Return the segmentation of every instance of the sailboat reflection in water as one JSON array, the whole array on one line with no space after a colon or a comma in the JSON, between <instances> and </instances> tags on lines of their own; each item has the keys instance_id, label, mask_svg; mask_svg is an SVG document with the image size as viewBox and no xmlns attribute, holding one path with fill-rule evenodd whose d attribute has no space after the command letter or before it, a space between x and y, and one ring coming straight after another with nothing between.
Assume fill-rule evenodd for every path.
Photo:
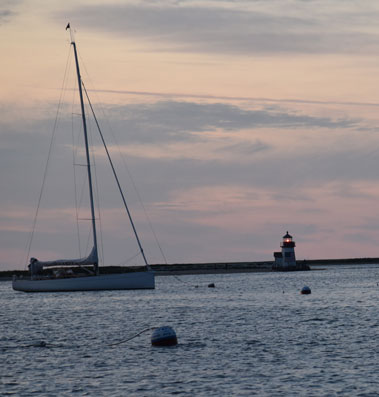
<instances>
[{"instance_id":1,"label":"sailboat reflection in water","mask_svg":"<svg viewBox=\"0 0 379 397\"><path fill-rule=\"evenodd\" d=\"M70 30L71 38L71 43L74 53L80 101L86 159L86 163L89 191L89 201L91 213L93 247L90 253L87 257L76 259L66 259L50 261L41 261L32 257L29 266L30 274L30 278L14 278L12 286L16 290L28 292L78 291L95 290L116 290L139 289L151 289L155 288L155 280L154 273L148 263L130 213L109 153L86 90L81 78L76 44L71 31L70 24L65 28ZM124 273L112 274L100 274L99 267L98 249L95 217L94 200L90 158L85 110L83 96L83 90L86 95L97 127L109 161L127 213L141 254L144 260L145 270ZM57 268L70 267L70 269L60 272L65 275L61 277L59 271L55 271L55 277L47 276L43 275L43 269L52 267ZM79 267L88 273L78 274L73 271L74 267Z\"/></svg>"}]
</instances>

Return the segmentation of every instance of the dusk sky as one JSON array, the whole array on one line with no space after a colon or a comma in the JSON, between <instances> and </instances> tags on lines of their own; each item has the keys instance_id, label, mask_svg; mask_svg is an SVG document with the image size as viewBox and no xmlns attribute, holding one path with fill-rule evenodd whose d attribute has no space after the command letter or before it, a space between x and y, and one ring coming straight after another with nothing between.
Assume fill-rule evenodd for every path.
<instances>
[{"instance_id":1,"label":"dusk sky","mask_svg":"<svg viewBox=\"0 0 379 397\"><path fill-rule=\"evenodd\" d=\"M379 67L379 3L374 1L300 0L225 0L121 1L89 0L44 1L0 0L1 53L0 98L0 170L0 270L25 269L28 243L37 205L67 62L71 50L67 22L72 24L82 64L82 75L102 125L111 131L110 148L117 158L121 152L123 160L117 162L118 172L149 262L165 263L149 225L150 222L168 263L272 260L287 229L295 237L297 259L379 257L379 89L377 76ZM70 77L62 101L55 142L30 254L44 261L88 254L84 240L80 253L76 239L76 224L71 177L73 173L72 126L81 124L71 105L78 102L74 79ZM96 170L100 194L103 254L105 265L134 264L135 246L116 191L112 191L109 174L101 169L104 158L96 146ZM74 72L71 53L70 70Z\"/></svg>"}]
</instances>

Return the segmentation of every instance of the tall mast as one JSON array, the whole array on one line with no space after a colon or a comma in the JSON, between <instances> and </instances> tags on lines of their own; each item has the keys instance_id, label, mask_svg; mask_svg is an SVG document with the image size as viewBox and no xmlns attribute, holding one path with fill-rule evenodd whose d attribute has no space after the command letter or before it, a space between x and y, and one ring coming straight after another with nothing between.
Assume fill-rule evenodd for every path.
<instances>
[{"instance_id":1,"label":"tall mast","mask_svg":"<svg viewBox=\"0 0 379 397\"><path fill-rule=\"evenodd\" d=\"M95 263L94 263L96 274L99 274L98 261L97 239L96 228L95 214L93 192L91 169L89 149L88 141L87 126L85 112L83 97L82 86L79 64L77 53L76 45L69 23L66 28L70 30L71 40L71 44L73 45L75 58L77 76L81 108L82 120L84 136L86 154L87 168L89 187L90 204L91 212L92 229L93 235L93 240L95 251Z\"/></svg>"}]
</instances>

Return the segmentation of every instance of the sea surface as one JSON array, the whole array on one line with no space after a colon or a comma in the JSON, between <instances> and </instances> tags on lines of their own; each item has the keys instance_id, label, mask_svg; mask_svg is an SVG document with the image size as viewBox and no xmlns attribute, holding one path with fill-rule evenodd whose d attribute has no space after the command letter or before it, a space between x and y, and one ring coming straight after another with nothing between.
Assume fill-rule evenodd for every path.
<instances>
[{"instance_id":1,"label":"sea surface","mask_svg":"<svg viewBox=\"0 0 379 397\"><path fill-rule=\"evenodd\" d=\"M284 273L259 273L157 277L155 291L120 291L28 294L13 291L10 282L0 282L0 395L31 396L299 396L379 396L379 265L355 266L330 266L320 271ZM174 347L151 347L152 328L169 324L176 332L179 344ZM300 291L305 284L312 289L311 295L301 295ZM208 288L208 283L214 283L216 288Z\"/></svg>"}]
</instances>

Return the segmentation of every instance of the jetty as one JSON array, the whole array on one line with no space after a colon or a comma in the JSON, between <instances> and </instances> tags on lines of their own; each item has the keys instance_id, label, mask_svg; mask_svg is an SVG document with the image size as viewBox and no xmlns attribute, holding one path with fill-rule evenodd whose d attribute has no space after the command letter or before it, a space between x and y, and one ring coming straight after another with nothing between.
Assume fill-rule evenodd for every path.
<instances>
[{"instance_id":1,"label":"jetty","mask_svg":"<svg viewBox=\"0 0 379 397\"><path fill-rule=\"evenodd\" d=\"M231 273L269 272L275 271L274 261L256 261L252 262L220 262L198 263L184 263L162 264L152 264L151 267L157 276L176 275L214 274ZM356 265L379 264L379 258L346 258L344 259L308 259L305 261L310 270L316 266L317 271L321 267L344 265ZM102 274L110 274L140 271L142 267L138 266L106 266L102 268ZM12 279L13 275L20 276L28 276L29 272L25 270L8 270L4 271L0 271L0 281L7 281ZM297 260L296 262L300 268L304 265L304 260Z\"/></svg>"}]
</instances>

